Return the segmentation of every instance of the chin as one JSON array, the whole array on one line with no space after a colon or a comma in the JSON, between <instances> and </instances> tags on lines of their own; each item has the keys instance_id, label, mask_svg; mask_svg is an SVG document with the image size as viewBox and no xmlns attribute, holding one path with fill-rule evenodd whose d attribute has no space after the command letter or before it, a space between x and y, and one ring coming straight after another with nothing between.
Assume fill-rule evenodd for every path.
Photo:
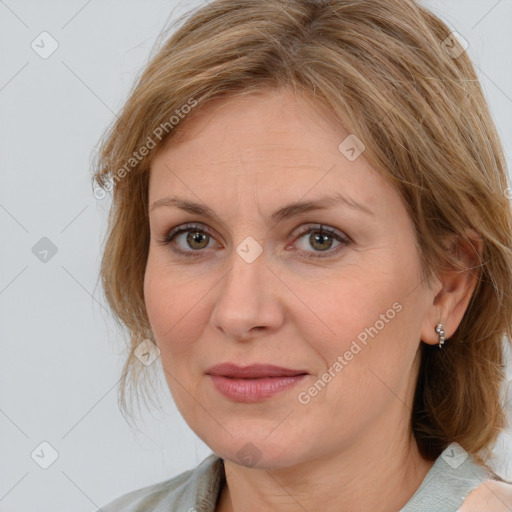
<instances>
[{"instance_id":1,"label":"chin","mask_svg":"<svg viewBox=\"0 0 512 512\"><path fill-rule=\"evenodd\" d=\"M287 445L285 440L276 438L272 441L269 439L261 439L256 436L245 436L241 435L226 444L209 444L210 448L219 456L240 466L257 469L272 470L280 469L292 466L299 463L300 454L293 448L291 444ZM287 436L287 440L291 442L291 437Z\"/></svg>"}]
</instances>

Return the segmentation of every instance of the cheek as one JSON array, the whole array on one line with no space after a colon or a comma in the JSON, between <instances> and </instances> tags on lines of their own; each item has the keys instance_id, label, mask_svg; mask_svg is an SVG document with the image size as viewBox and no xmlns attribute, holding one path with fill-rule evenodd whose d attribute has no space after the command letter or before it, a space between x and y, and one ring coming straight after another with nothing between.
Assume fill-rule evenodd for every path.
<instances>
[{"instance_id":1,"label":"cheek","mask_svg":"<svg viewBox=\"0 0 512 512\"><path fill-rule=\"evenodd\" d=\"M296 397L299 404L295 407L301 417L313 422L324 420L326 408L334 424L344 424L348 432L370 422L398 397L404 402L411 384L410 370L416 348L410 343L412 331L408 333L404 330L406 307L401 301L395 299L401 295L386 286L369 288L354 285L345 292L326 291L334 300L324 302L323 310L326 320L330 318L329 327L335 334L320 336L311 326L304 335L322 361L322 365L308 383L297 391L302 393Z\"/></svg>"},{"instance_id":2,"label":"cheek","mask_svg":"<svg viewBox=\"0 0 512 512\"><path fill-rule=\"evenodd\" d=\"M379 280L371 271L361 272L352 271L350 277L325 279L320 286L315 286L314 283L290 285L290 287L298 291L305 307L299 304L295 308L296 322L300 325L306 339L315 345L318 351L326 356L330 363L350 348L352 341L358 341L362 348L371 338L383 337L393 329L398 319L401 307L400 300L402 296L400 285L390 276L385 277L381 272Z\"/></svg>"},{"instance_id":3,"label":"cheek","mask_svg":"<svg viewBox=\"0 0 512 512\"><path fill-rule=\"evenodd\" d=\"M199 339L205 323L207 314L205 297L211 288L208 279L202 279L191 276L190 273L167 265L156 257L149 255L144 282L144 294L147 313L156 342L161 351L163 363L167 366L167 362L175 367L177 359L191 354L191 350L194 340Z\"/></svg>"},{"instance_id":4,"label":"cheek","mask_svg":"<svg viewBox=\"0 0 512 512\"><path fill-rule=\"evenodd\" d=\"M308 308L307 312L296 310L295 320L300 327L303 337L320 357L323 364L315 378L324 377L334 383L327 386L333 394L327 393L319 401L328 400L339 401L344 394L340 394L340 390L353 389L352 397L372 401L376 394L386 394L386 386L380 381L379 377L393 388L400 387L399 382L410 368L419 343L418 339L420 311L419 296L411 293L410 278L413 273L385 270L375 265L373 271L361 272L354 271L349 278L328 280L321 288L308 287L309 293L303 288L303 295ZM334 378L324 374L330 371Z\"/></svg>"}]
</instances>

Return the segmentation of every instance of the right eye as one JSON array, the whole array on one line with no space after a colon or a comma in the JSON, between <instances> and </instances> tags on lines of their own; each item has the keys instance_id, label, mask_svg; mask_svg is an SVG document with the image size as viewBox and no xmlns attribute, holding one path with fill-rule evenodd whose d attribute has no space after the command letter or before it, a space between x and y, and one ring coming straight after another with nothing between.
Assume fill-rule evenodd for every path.
<instances>
[{"instance_id":1,"label":"right eye","mask_svg":"<svg viewBox=\"0 0 512 512\"><path fill-rule=\"evenodd\" d=\"M213 238L209 230L205 226L198 224L192 223L178 226L172 229L160 243L164 245L171 245L171 249L177 253L189 257L195 257L202 256L203 249L208 248L213 240Z\"/></svg>"}]
</instances>

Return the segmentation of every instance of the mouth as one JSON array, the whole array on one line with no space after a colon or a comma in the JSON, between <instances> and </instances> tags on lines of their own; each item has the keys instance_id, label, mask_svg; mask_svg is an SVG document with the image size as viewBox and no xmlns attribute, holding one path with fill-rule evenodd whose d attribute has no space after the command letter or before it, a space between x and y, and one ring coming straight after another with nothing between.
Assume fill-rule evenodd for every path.
<instances>
[{"instance_id":1,"label":"mouth","mask_svg":"<svg viewBox=\"0 0 512 512\"><path fill-rule=\"evenodd\" d=\"M289 389L305 378L309 374L304 370L299 370L264 364L258 364L242 367L229 363L224 363L210 368L206 373L212 381L216 389L225 397L233 401L251 403L258 402L267 399L276 394Z\"/></svg>"},{"instance_id":2,"label":"mouth","mask_svg":"<svg viewBox=\"0 0 512 512\"><path fill-rule=\"evenodd\" d=\"M298 370L267 364L256 364L244 367L238 366L232 363L222 363L211 368L206 372L208 375L239 379L253 379L266 378L291 377L308 374L305 370Z\"/></svg>"}]
</instances>

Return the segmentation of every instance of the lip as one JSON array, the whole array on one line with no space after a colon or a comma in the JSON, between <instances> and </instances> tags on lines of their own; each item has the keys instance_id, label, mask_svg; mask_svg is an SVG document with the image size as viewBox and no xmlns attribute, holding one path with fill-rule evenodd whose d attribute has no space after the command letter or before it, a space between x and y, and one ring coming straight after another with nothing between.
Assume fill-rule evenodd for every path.
<instances>
[{"instance_id":1,"label":"lip","mask_svg":"<svg viewBox=\"0 0 512 512\"><path fill-rule=\"evenodd\" d=\"M212 367L206 372L208 375L228 377L240 379L255 379L269 377L291 377L308 373L307 371L300 369L291 369L268 364L255 364L243 367L237 365L233 363L222 363Z\"/></svg>"},{"instance_id":2,"label":"lip","mask_svg":"<svg viewBox=\"0 0 512 512\"><path fill-rule=\"evenodd\" d=\"M308 373L304 370L298 370L265 364L257 364L241 367L231 363L223 363L210 368L206 373L212 381L216 389L227 398L239 402L253 403L261 401L289 389L305 378Z\"/></svg>"}]
</instances>

